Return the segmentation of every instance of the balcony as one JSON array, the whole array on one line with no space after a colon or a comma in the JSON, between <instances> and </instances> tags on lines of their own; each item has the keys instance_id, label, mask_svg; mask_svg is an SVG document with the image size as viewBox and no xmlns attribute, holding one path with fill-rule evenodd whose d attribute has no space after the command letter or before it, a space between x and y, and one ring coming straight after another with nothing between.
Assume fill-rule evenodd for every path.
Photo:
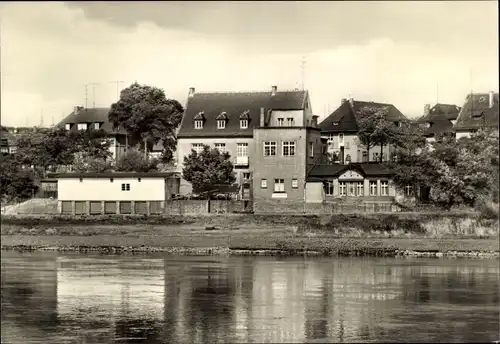
<instances>
[{"instance_id":1,"label":"balcony","mask_svg":"<svg viewBox=\"0 0 500 344\"><path fill-rule=\"evenodd\" d=\"M248 167L249 165L249 157L247 156L239 156L234 159L234 166L237 167Z\"/></svg>"}]
</instances>

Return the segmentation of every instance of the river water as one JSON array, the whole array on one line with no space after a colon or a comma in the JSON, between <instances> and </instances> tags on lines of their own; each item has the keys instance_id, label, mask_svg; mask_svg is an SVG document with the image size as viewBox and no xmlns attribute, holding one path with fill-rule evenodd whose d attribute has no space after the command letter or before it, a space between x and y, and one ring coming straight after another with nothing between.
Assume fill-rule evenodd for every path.
<instances>
[{"instance_id":1,"label":"river water","mask_svg":"<svg viewBox=\"0 0 500 344\"><path fill-rule=\"evenodd\" d=\"M281 342L489 342L499 339L499 260L351 258L195 257L148 255L113 256L76 254L1 252L1 343L190 343Z\"/></svg>"}]
</instances>

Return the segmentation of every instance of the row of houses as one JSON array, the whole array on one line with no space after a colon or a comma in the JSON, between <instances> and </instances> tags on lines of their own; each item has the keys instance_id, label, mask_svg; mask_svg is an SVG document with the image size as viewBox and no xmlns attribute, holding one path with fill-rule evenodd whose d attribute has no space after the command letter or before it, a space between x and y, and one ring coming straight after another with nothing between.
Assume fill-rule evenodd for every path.
<instances>
[{"instance_id":1,"label":"row of houses","mask_svg":"<svg viewBox=\"0 0 500 344\"><path fill-rule=\"evenodd\" d=\"M248 208L258 213L291 211L298 212L350 203L361 205L366 209L388 209L398 197L411 197L414 193L412 186L397 191L391 179L391 172L379 161L390 159L391 147L372 147L369 152L356 140L359 127L356 114L362 107L387 108L387 119L397 124L407 119L394 105L350 99L342 99L338 108L320 123L312 111L309 91L302 90L280 90L274 85L270 90L258 92L200 93L190 88L182 121L177 134L178 139L175 172L162 175L136 175L56 174L51 177L58 182L59 200L68 206L84 205L89 209L92 201L102 211L119 212L119 201L127 202L125 213L132 212L134 201L141 202L139 207L162 208L162 203L175 196L193 194L190 183L182 179L183 159L193 150L200 152L206 145L230 153L237 178L237 199L252 205ZM424 126L430 143L438 133L450 133L459 138L485 127L498 128L499 93L469 94L462 106L447 104L425 105L423 116L416 122ZM58 126L71 130L101 129L107 131L113 140L111 148L113 157L117 159L133 144L124 130L113 128L107 117L109 109L76 107ZM324 160L327 153L337 156L335 164ZM154 155L162 147L149 147ZM166 184L173 190L165 191Z\"/></svg>"}]
</instances>

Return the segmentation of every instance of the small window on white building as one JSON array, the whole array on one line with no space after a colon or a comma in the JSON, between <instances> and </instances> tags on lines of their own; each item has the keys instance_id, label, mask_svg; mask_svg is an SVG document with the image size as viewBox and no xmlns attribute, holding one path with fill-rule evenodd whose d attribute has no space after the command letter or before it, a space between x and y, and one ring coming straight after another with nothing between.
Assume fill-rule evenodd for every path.
<instances>
[{"instance_id":1,"label":"small window on white building","mask_svg":"<svg viewBox=\"0 0 500 344\"><path fill-rule=\"evenodd\" d=\"M275 179L274 182L274 192L285 192L284 183L284 179Z\"/></svg>"},{"instance_id":2,"label":"small window on white building","mask_svg":"<svg viewBox=\"0 0 500 344\"><path fill-rule=\"evenodd\" d=\"M79 130L87 130L87 123L78 123L77 128Z\"/></svg>"},{"instance_id":3,"label":"small window on white building","mask_svg":"<svg viewBox=\"0 0 500 344\"><path fill-rule=\"evenodd\" d=\"M275 141L268 141L264 142L264 156L276 156L277 144Z\"/></svg>"},{"instance_id":4,"label":"small window on white building","mask_svg":"<svg viewBox=\"0 0 500 344\"><path fill-rule=\"evenodd\" d=\"M71 124L69 123L67 124L65 124L65 128L66 130L70 130L71 128Z\"/></svg>"},{"instance_id":5,"label":"small window on white building","mask_svg":"<svg viewBox=\"0 0 500 344\"><path fill-rule=\"evenodd\" d=\"M198 154L200 154L203 150L203 144L195 143L193 143L192 146L192 150L193 150Z\"/></svg>"},{"instance_id":6,"label":"small window on white building","mask_svg":"<svg viewBox=\"0 0 500 344\"><path fill-rule=\"evenodd\" d=\"M94 122L94 128L95 130L99 130L100 128L100 123L96 122L95 124Z\"/></svg>"},{"instance_id":7,"label":"small window on white building","mask_svg":"<svg viewBox=\"0 0 500 344\"><path fill-rule=\"evenodd\" d=\"M413 196L413 189L412 185L406 185L405 188L405 196L409 197L412 196Z\"/></svg>"},{"instance_id":8,"label":"small window on white building","mask_svg":"<svg viewBox=\"0 0 500 344\"><path fill-rule=\"evenodd\" d=\"M220 129L225 129L226 125L226 120L222 119L218 120L217 121L217 128Z\"/></svg>"},{"instance_id":9,"label":"small window on white building","mask_svg":"<svg viewBox=\"0 0 500 344\"><path fill-rule=\"evenodd\" d=\"M284 118L278 118L277 121L277 125L281 127L282 126L284 125Z\"/></svg>"},{"instance_id":10,"label":"small window on white building","mask_svg":"<svg viewBox=\"0 0 500 344\"><path fill-rule=\"evenodd\" d=\"M122 183L121 186L121 190L124 191L130 191L130 184L126 183Z\"/></svg>"},{"instance_id":11,"label":"small window on white building","mask_svg":"<svg viewBox=\"0 0 500 344\"><path fill-rule=\"evenodd\" d=\"M328 196L333 196L334 194L334 186L333 182L326 182L325 187L325 195Z\"/></svg>"},{"instance_id":12,"label":"small window on white building","mask_svg":"<svg viewBox=\"0 0 500 344\"><path fill-rule=\"evenodd\" d=\"M203 127L203 120L195 120L194 123L194 128L197 129L202 129Z\"/></svg>"},{"instance_id":13,"label":"small window on white building","mask_svg":"<svg viewBox=\"0 0 500 344\"><path fill-rule=\"evenodd\" d=\"M240 121L240 129L247 129L248 127L248 121L247 119L243 119L241 120Z\"/></svg>"},{"instance_id":14,"label":"small window on white building","mask_svg":"<svg viewBox=\"0 0 500 344\"><path fill-rule=\"evenodd\" d=\"M292 179L292 183L291 185L293 189L297 189L298 187L298 179Z\"/></svg>"},{"instance_id":15,"label":"small window on white building","mask_svg":"<svg viewBox=\"0 0 500 344\"><path fill-rule=\"evenodd\" d=\"M285 156L295 156L295 145L296 145L294 141L284 141L282 147L282 155Z\"/></svg>"},{"instance_id":16,"label":"small window on white building","mask_svg":"<svg viewBox=\"0 0 500 344\"><path fill-rule=\"evenodd\" d=\"M342 196L346 196L346 182L339 182L339 195Z\"/></svg>"},{"instance_id":17,"label":"small window on white building","mask_svg":"<svg viewBox=\"0 0 500 344\"><path fill-rule=\"evenodd\" d=\"M225 153L226 151L226 144L224 143L215 143L215 148L221 153Z\"/></svg>"},{"instance_id":18,"label":"small window on white building","mask_svg":"<svg viewBox=\"0 0 500 344\"><path fill-rule=\"evenodd\" d=\"M261 188L266 189L267 187L267 179L261 179Z\"/></svg>"},{"instance_id":19,"label":"small window on white building","mask_svg":"<svg viewBox=\"0 0 500 344\"><path fill-rule=\"evenodd\" d=\"M370 181L370 196L376 196L377 194L377 181Z\"/></svg>"},{"instance_id":20,"label":"small window on white building","mask_svg":"<svg viewBox=\"0 0 500 344\"><path fill-rule=\"evenodd\" d=\"M287 126L291 126L290 127L294 126L294 118L287 118Z\"/></svg>"},{"instance_id":21,"label":"small window on white building","mask_svg":"<svg viewBox=\"0 0 500 344\"><path fill-rule=\"evenodd\" d=\"M381 196L388 196L388 181L381 181Z\"/></svg>"},{"instance_id":22,"label":"small window on white building","mask_svg":"<svg viewBox=\"0 0 500 344\"><path fill-rule=\"evenodd\" d=\"M357 182L357 188L356 193L357 191L357 196L364 196L364 183L362 182Z\"/></svg>"}]
</instances>

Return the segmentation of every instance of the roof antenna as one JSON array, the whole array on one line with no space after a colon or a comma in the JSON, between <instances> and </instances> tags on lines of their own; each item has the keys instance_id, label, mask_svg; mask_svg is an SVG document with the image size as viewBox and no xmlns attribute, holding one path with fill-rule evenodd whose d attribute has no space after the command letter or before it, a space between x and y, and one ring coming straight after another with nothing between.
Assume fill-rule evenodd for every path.
<instances>
[{"instance_id":1,"label":"roof antenna","mask_svg":"<svg viewBox=\"0 0 500 344\"><path fill-rule=\"evenodd\" d=\"M305 73L306 57L304 56L302 56L301 65L301 75L302 91L304 90L305 80Z\"/></svg>"}]
</instances>

